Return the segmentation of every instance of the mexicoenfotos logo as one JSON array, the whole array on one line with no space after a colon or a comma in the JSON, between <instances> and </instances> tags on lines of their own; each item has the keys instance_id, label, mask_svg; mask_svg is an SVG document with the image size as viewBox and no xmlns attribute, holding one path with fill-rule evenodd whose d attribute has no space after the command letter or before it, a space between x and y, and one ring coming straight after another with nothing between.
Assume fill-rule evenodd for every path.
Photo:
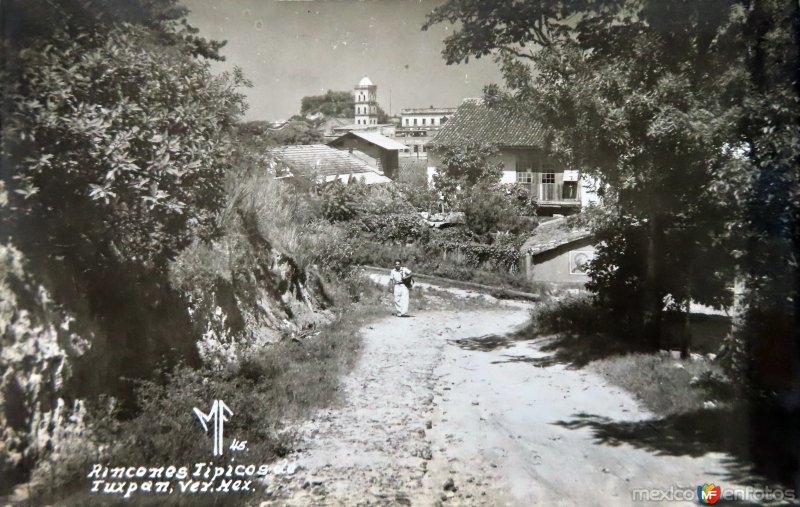
<instances>
[{"instance_id":1,"label":"mexicoenfotos logo","mask_svg":"<svg viewBox=\"0 0 800 507\"><path fill-rule=\"evenodd\" d=\"M721 490L720 486L716 486L712 483L713 484L706 484L697 487L697 495L698 499L701 504L715 504L721 497Z\"/></svg>"}]
</instances>

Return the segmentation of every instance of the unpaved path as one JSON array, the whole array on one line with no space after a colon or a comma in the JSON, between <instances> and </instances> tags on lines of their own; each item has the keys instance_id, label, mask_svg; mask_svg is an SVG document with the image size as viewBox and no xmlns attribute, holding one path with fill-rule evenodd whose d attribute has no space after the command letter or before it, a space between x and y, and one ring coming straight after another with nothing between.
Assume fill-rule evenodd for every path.
<instances>
[{"instance_id":1,"label":"unpaved path","mask_svg":"<svg viewBox=\"0 0 800 507\"><path fill-rule=\"evenodd\" d=\"M708 454L701 458L662 456L624 444L613 446L599 444L588 428L567 428L563 424L584 413L617 421L635 421L650 417L626 392L608 385L595 374L558 365L539 368L525 359L544 355L532 342L499 343L486 335L501 335L514 330L528 320L528 306L505 303L489 298L485 308L458 311L422 310L410 318L388 317L364 330L364 353L354 370L343 380L344 405L321 413L300 429L306 448L288 460L300 466L293 474L269 478L267 505L632 505L632 488L694 487L707 481L731 487L725 480L722 455ZM454 488L443 487L451 478Z\"/></svg>"}]
</instances>

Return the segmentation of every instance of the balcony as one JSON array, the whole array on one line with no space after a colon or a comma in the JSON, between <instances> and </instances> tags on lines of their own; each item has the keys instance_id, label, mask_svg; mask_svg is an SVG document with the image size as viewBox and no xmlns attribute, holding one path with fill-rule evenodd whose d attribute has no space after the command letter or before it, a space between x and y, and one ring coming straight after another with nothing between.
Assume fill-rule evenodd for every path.
<instances>
[{"instance_id":1,"label":"balcony","mask_svg":"<svg viewBox=\"0 0 800 507\"><path fill-rule=\"evenodd\" d=\"M517 186L526 190L529 196L539 204L539 206L576 207L581 205L580 186L578 182L566 182L560 183L543 181L543 173L521 172L517 172Z\"/></svg>"}]
</instances>

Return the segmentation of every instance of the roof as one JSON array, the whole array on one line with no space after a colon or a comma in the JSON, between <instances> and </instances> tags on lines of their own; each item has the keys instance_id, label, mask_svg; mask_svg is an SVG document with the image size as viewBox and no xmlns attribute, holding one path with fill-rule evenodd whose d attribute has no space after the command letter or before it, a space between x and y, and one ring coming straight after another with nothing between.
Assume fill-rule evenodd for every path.
<instances>
[{"instance_id":1,"label":"roof","mask_svg":"<svg viewBox=\"0 0 800 507\"><path fill-rule=\"evenodd\" d=\"M565 218L559 218L539 225L534 232L534 235L523 244L520 250L523 254L529 253L533 255L537 255L557 248L572 243L591 237L592 233L589 229L580 227L571 227Z\"/></svg>"},{"instance_id":2,"label":"roof","mask_svg":"<svg viewBox=\"0 0 800 507\"><path fill-rule=\"evenodd\" d=\"M348 136L354 136L379 147L386 150L403 150L407 149L407 146L391 139L376 132L370 132L350 131L328 143L329 146Z\"/></svg>"},{"instance_id":3,"label":"roof","mask_svg":"<svg viewBox=\"0 0 800 507\"><path fill-rule=\"evenodd\" d=\"M432 107L428 108L411 108L401 109L400 112L401 115L419 114L451 114L456 112L457 108L439 107Z\"/></svg>"},{"instance_id":4,"label":"roof","mask_svg":"<svg viewBox=\"0 0 800 507\"><path fill-rule=\"evenodd\" d=\"M376 169L360 159L353 156L346 151L338 150L322 144L312 145L292 145L275 148L269 151L278 159L279 174L288 171L291 175L320 176L331 176L352 174L371 173L380 174Z\"/></svg>"},{"instance_id":5,"label":"roof","mask_svg":"<svg viewBox=\"0 0 800 507\"><path fill-rule=\"evenodd\" d=\"M454 114L441 128L438 133L429 144L431 147L460 145L467 141L472 141L504 147L543 147L545 139L543 129L534 123L524 119L507 106L500 105L489 108L482 99L465 99Z\"/></svg>"},{"instance_id":6,"label":"roof","mask_svg":"<svg viewBox=\"0 0 800 507\"><path fill-rule=\"evenodd\" d=\"M374 86L373 82L365 75L359 82L358 85L359 87Z\"/></svg>"}]
</instances>

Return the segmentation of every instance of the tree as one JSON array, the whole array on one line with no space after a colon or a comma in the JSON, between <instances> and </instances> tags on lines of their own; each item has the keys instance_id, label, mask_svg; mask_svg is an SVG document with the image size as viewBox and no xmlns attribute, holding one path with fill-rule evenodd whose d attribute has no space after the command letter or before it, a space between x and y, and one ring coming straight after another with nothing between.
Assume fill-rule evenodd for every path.
<instances>
[{"instance_id":1,"label":"tree","mask_svg":"<svg viewBox=\"0 0 800 507\"><path fill-rule=\"evenodd\" d=\"M301 99L301 114L305 115L321 113L329 117L346 117L353 116L355 109L355 101L353 93L349 91L338 91L328 90L324 95L306 96Z\"/></svg>"},{"instance_id":2,"label":"tree","mask_svg":"<svg viewBox=\"0 0 800 507\"><path fill-rule=\"evenodd\" d=\"M253 121L240 123L236 128L236 136L239 142L250 145L255 149L262 149L270 147L299 144L318 144L323 142L323 136L320 130L313 123L303 119L293 119L278 127L273 127L266 121Z\"/></svg>"},{"instance_id":3,"label":"tree","mask_svg":"<svg viewBox=\"0 0 800 507\"><path fill-rule=\"evenodd\" d=\"M745 186L740 195L742 213L735 229L740 234L739 279L745 287L741 325L731 336L735 353L729 354L734 372L753 381L756 386L772 390L800 385L800 300L800 266L800 171L800 108L796 107L800 99L800 5L789 2L758 0L748 5L739 30L728 36L745 48L739 55L748 73L742 83L746 90L742 103L742 113L738 128Z\"/></svg>"},{"instance_id":4,"label":"tree","mask_svg":"<svg viewBox=\"0 0 800 507\"><path fill-rule=\"evenodd\" d=\"M2 181L10 196L2 212L2 227L25 252L39 277L60 304L94 321L101 331L81 373L98 382L82 382L76 374L77 389L121 389L121 377L149 376L158 362L181 355L190 360L196 356L192 327L181 295L170 287L167 275L169 261L194 240L216 235L216 218L224 200L223 176L230 168L231 141L228 133L245 106L238 88L247 84L239 71L215 77L206 58L216 58L221 44L200 39L183 18L186 11L171 0L132 2L30 0L5 2L4 15L20 30L5 33L3 70Z\"/></svg>"},{"instance_id":5,"label":"tree","mask_svg":"<svg viewBox=\"0 0 800 507\"><path fill-rule=\"evenodd\" d=\"M789 317L798 293L786 280L797 280L797 262L780 262L777 255L796 260L797 198L797 116L798 6L783 2L718 0L671 2L611 0L599 3L501 0L489 3L472 0L451 0L432 11L424 28L441 21L460 24L445 41L443 56L449 64L493 54L503 69L507 89L489 88L486 99L514 101L531 112L531 121L541 120L549 130L553 154L597 177L613 210L595 229L605 241L593 266L593 289L622 307L623 315L639 314L643 332L654 346L659 344L659 327L664 297L670 294L685 309L690 299L718 305L728 303L733 268L749 274L751 297L783 303L766 305ZM762 330L757 342L776 343L775 338ZM787 358L795 354L785 344L779 348ZM770 247L755 246L764 239Z\"/></svg>"},{"instance_id":6,"label":"tree","mask_svg":"<svg viewBox=\"0 0 800 507\"><path fill-rule=\"evenodd\" d=\"M467 191L480 182L487 184L495 184L499 182L502 170L502 164L490 161L491 157L497 153L497 148L474 141L469 141L455 146L439 146L435 148L441 160L441 166L433 177L433 185L435 190L443 194L446 202L452 205L458 203L459 195Z\"/></svg>"},{"instance_id":7,"label":"tree","mask_svg":"<svg viewBox=\"0 0 800 507\"><path fill-rule=\"evenodd\" d=\"M612 189L605 201L617 207L620 220L605 221L602 225L626 234L620 240L632 247L619 250L601 249L595 264L598 275L593 288L616 300L629 299L636 306L619 308L623 312L635 312L642 318L638 327L654 347L659 345L661 315L664 297L669 294L683 302L693 299L719 303L725 300L724 284L695 283L693 293L688 283L673 283L676 279L668 274L701 258L702 245L712 244L720 246L705 254L715 257L723 269L712 270L713 277L725 278L727 260L721 239L724 222L702 219L726 214L729 203L713 190L715 172L726 162L722 153L730 111L714 91L731 73L719 59L714 59L714 27L728 11L702 16L708 5L674 6L644 2L639 11L627 2L605 2L592 11L579 3L527 2L522 8L524 16L514 10L511 2L498 2L489 8L470 1L451 1L432 13L429 22L462 20L464 26L445 41L445 57L450 63L495 52L505 74L507 92L489 88L493 100L512 100L525 106L533 121L541 121L549 131L552 154L598 179L603 188ZM636 285L644 304L611 290L619 285L613 275L621 260L634 270L630 275L618 274ZM668 255L679 243L681 256ZM643 264L625 255L643 255Z\"/></svg>"},{"instance_id":8,"label":"tree","mask_svg":"<svg viewBox=\"0 0 800 507\"><path fill-rule=\"evenodd\" d=\"M327 117L350 117L354 116L355 110L355 101L353 92L347 91L338 91L328 90L325 95L311 96L306 96L301 99L301 114L303 116L321 113ZM377 109L377 120L379 124L388 123L389 116L378 104Z\"/></svg>"}]
</instances>

